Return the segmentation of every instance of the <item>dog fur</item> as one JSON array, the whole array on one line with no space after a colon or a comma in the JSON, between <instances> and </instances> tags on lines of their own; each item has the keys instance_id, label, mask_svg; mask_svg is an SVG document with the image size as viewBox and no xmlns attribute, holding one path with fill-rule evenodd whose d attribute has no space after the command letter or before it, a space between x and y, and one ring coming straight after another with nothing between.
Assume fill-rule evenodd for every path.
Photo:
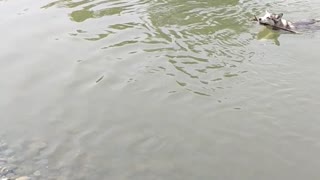
<instances>
[{"instance_id":1,"label":"dog fur","mask_svg":"<svg viewBox=\"0 0 320 180\"><path fill-rule=\"evenodd\" d=\"M278 14L272 13L271 13L266 10L265 15L261 17L258 18L258 21L260 24L273 26L274 28L279 27L277 28L293 29L293 30L298 28L296 27L304 27L315 23L320 21L320 20L312 19L304 21L298 22L292 22L282 18L283 17L283 13Z\"/></svg>"},{"instance_id":2,"label":"dog fur","mask_svg":"<svg viewBox=\"0 0 320 180\"><path fill-rule=\"evenodd\" d=\"M294 29L295 27L292 22L288 21L284 19L282 19L283 15L283 13L277 14L271 13L266 10L266 14L263 16L258 18L258 20L260 24L269 25L276 27L279 27L289 29Z\"/></svg>"}]
</instances>

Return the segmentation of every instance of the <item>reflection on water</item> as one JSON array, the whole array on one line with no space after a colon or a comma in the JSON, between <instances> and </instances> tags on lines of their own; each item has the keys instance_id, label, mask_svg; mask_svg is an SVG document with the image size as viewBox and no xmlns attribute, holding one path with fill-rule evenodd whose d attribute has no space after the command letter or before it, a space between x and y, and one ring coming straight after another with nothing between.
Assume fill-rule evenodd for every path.
<instances>
[{"instance_id":1,"label":"reflection on water","mask_svg":"<svg viewBox=\"0 0 320 180\"><path fill-rule=\"evenodd\" d=\"M76 2L68 1L59 1L51 3L42 8L58 7L62 8L66 7L72 9L69 15L71 20L80 23L87 23L87 26L94 26L94 29L79 29L69 34L90 41L104 40L101 49L105 50L107 54L111 53L117 56L114 52L121 52L117 58L122 59L125 55L127 59L134 58L136 54L142 53L152 61L152 68L164 73L180 83L176 83L183 88L202 95L210 95L218 88L223 88L225 80L230 87L230 78L236 78L248 71L240 67L244 61L249 61L254 55L254 51L246 47L254 37L248 33L248 29L253 24L248 20L255 12L252 1L241 1L233 0L231 1L214 1L210 2L206 1L132 1L80 1ZM97 35L95 31L100 31Z\"/></svg>"},{"instance_id":2,"label":"reflection on water","mask_svg":"<svg viewBox=\"0 0 320 180\"><path fill-rule=\"evenodd\" d=\"M260 40L269 40L273 41L278 47L280 44L280 42L278 38L280 37L280 32L272 30L272 29L265 27L257 34L257 39Z\"/></svg>"}]
</instances>

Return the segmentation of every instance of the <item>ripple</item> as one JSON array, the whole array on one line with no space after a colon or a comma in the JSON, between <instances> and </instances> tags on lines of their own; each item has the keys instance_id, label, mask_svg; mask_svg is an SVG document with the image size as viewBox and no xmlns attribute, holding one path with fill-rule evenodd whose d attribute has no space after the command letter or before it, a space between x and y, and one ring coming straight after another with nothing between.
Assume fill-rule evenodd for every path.
<instances>
[{"instance_id":1,"label":"ripple","mask_svg":"<svg viewBox=\"0 0 320 180\"><path fill-rule=\"evenodd\" d=\"M277 34L256 33L256 26L248 20L252 15L261 13L267 7L276 11L287 6L294 7L292 2L268 0L201 0L193 1L171 0L59 0L42 7L40 14L32 7L23 18L12 22L20 26L12 26L12 33L2 33L5 44L19 44L18 48L4 48L3 60L4 76L4 87L2 131L0 135L0 166L10 161L18 167L18 171L35 179L211 179L227 179L226 168L243 176L256 172L267 170L266 174L278 173L281 168L286 171L280 175L292 174L290 170L297 165L306 166L302 170L308 173L308 166L317 167L318 161L313 156L319 149L319 127L316 115L319 106L316 68L312 68L317 58L316 49L318 41L311 43L313 50L305 51L304 44L285 47L268 46L257 40L279 41ZM309 1L298 0L299 11L310 8ZM288 165L270 166L280 159L280 164L289 158ZM9 144L3 144L1 134L7 135ZM302 153L298 157L296 152L311 152L308 158ZM295 36L288 44L305 37ZM212 168L222 172L213 177ZM36 33L27 33L39 28L40 36ZM255 169L256 159L263 163ZM296 110L300 116L288 115ZM308 123L298 123L307 117ZM314 168L310 172L315 174L318 170ZM247 163L246 169L238 169ZM54 23L45 22L53 19ZM258 61L263 63L252 64Z\"/></svg>"},{"instance_id":2,"label":"ripple","mask_svg":"<svg viewBox=\"0 0 320 180\"><path fill-rule=\"evenodd\" d=\"M249 20L253 15L263 12L270 2L263 2L245 0L241 1L236 0L228 1L189 1L182 3L180 1L166 0L153 1L149 0L122 1L104 0L88 0L84 1L57 1L44 6L43 8L55 7L71 9L69 16L72 21L79 23L79 28L74 32L70 33L71 36L94 42L99 42L99 48L108 54L112 54L115 59L121 59L125 60L134 59L137 54L144 58L140 61L146 72L158 73L185 85L179 87L210 95L213 89L227 85L232 87L231 83L235 83L234 79L241 80L243 72L248 71L245 63L255 56L254 50L249 48L255 38L250 31L252 24ZM159 67L167 67L160 71L154 71ZM126 71L135 71L133 68ZM216 82L220 83L218 87Z\"/></svg>"}]
</instances>

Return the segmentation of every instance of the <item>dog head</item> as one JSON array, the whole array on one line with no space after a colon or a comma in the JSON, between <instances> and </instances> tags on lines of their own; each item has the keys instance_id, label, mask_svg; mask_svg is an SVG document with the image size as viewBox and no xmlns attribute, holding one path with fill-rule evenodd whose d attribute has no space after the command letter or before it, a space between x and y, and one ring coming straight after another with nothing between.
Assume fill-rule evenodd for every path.
<instances>
[{"instance_id":1,"label":"dog head","mask_svg":"<svg viewBox=\"0 0 320 180\"><path fill-rule=\"evenodd\" d=\"M277 14L271 13L267 11L266 10L266 14L263 16L258 18L259 23L262 24L274 26L279 25L277 24L281 23L281 19L283 15L283 13Z\"/></svg>"}]
</instances>

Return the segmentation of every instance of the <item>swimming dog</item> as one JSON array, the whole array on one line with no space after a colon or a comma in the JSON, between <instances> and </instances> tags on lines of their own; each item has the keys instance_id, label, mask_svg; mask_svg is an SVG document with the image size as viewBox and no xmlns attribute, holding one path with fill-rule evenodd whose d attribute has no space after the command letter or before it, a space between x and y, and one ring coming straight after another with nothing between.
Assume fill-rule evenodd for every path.
<instances>
[{"instance_id":1,"label":"swimming dog","mask_svg":"<svg viewBox=\"0 0 320 180\"><path fill-rule=\"evenodd\" d=\"M312 19L304 21L298 22L293 22L283 19L283 13L278 14L272 13L271 13L266 10L265 15L263 16L258 18L258 22L263 25L269 25L273 27L275 29L277 28L293 30L299 28L297 27L302 27L307 26L313 24L317 23L315 22L320 22L320 20Z\"/></svg>"}]
</instances>

